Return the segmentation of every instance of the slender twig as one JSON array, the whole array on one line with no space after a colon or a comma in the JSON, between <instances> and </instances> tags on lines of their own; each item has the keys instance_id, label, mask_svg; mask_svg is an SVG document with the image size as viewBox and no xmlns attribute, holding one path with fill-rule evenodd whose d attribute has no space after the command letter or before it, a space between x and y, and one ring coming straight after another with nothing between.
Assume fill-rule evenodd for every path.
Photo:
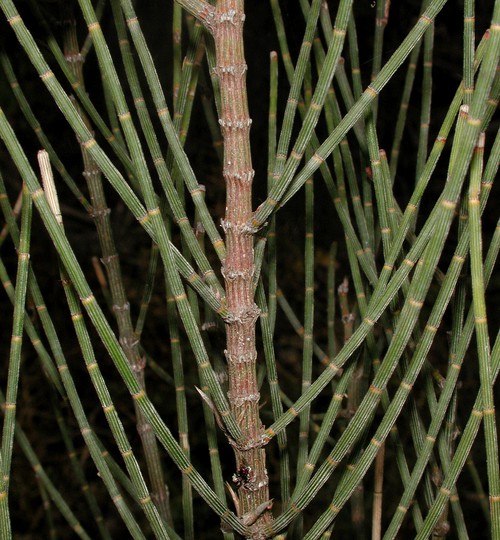
<instances>
[{"instance_id":1,"label":"slender twig","mask_svg":"<svg viewBox=\"0 0 500 540\"><path fill-rule=\"evenodd\" d=\"M27 189L23 184L23 193L21 227L18 251L18 260L14 304L13 323L8 368L7 387L4 407L4 418L1 443L0 458L0 469L1 473L0 486L0 537L7 539L12 538L11 521L9 509L9 482L12 459L13 443L16 420L17 399L19 386L19 379L21 363L21 352L23 341L23 329L28 279L28 266L29 268L32 210L32 202Z\"/></svg>"}]
</instances>

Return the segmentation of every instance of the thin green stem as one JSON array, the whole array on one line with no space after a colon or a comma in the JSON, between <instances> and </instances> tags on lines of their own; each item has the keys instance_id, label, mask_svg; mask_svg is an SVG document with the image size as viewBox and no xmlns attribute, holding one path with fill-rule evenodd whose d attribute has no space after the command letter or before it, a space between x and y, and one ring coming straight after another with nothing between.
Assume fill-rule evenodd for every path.
<instances>
[{"instance_id":1,"label":"thin green stem","mask_svg":"<svg viewBox=\"0 0 500 540\"><path fill-rule=\"evenodd\" d=\"M11 342L8 369L6 395L4 407L4 418L0 454L0 522L2 522L0 533L1 538L7 540L12 538L11 522L8 501L10 476L16 418L17 400L19 384L19 378L21 363L21 352L23 341L23 329L28 279L28 273L30 252L32 205L27 187L23 184L23 195L21 227L19 245L17 253L18 257Z\"/></svg>"},{"instance_id":2,"label":"thin green stem","mask_svg":"<svg viewBox=\"0 0 500 540\"><path fill-rule=\"evenodd\" d=\"M174 378L179 441L180 446L188 459L190 459L189 428L185 390L184 370L177 316L175 304L175 299L171 293L168 283L165 284L167 307L167 318ZM194 539L193 502L191 485L188 478L183 476L182 481L182 499L184 522L184 532L186 539Z\"/></svg>"},{"instance_id":3,"label":"thin green stem","mask_svg":"<svg viewBox=\"0 0 500 540\"><path fill-rule=\"evenodd\" d=\"M298 174L294 174L303 155L296 150L296 154L291 157L280 181L276 183L265 202L261 204L252 217L251 226L255 228L260 228L269 216L276 208L277 204L284 205L303 184L307 178L322 164L345 135L371 104L396 71L404 61L446 2L446 0L433 0L399 47L382 69L377 77L368 87L356 103L348 112L337 127L328 137ZM332 43L328 53L330 61L336 50ZM336 24L337 30L340 36L342 26ZM325 67L322 73L326 72L329 65L325 63ZM306 134L307 127L303 130ZM302 143L298 149L302 149ZM286 191L287 195L283 198Z\"/></svg>"},{"instance_id":4,"label":"thin green stem","mask_svg":"<svg viewBox=\"0 0 500 540\"><path fill-rule=\"evenodd\" d=\"M432 23L426 31L423 40L424 45L423 56L423 67L422 88L421 109L419 137L416 168L416 182L419 179L427 159L428 143L431 114L432 90L432 76L433 56L434 34L434 23Z\"/></svg>"},{"instance_id":5,"label":"thin green stem","mask_svg":"<svg viewBox=\"0 0 500 540\"><path fill-rule=\"evenodd\" d=\"M84 322L77 297L71 286L71 282L66 271L62 267L60 272L72 318L81 350L88 370L116 442L134 486L137 497L149 520L157 538L169 539L159 514L150 497L137 460L133 452L122 425L117 412L99 369L94 353L89 335ZM105 480L105 484L133 538L140 539L145 538L139 526L124 503L123 499L118 496L119 492L94 438L91 428L87 419L73 379L64 357L57 356L56 361L68 398L78 422L83 436L99 471ZM58 198L47 153L40 150L39 161L44 190L48 201L49 209L56 220L58 226L62 231L62 217L60 212Z\"/></svg>"},{"instance_id":6,"label":"thin green stem","mask_svg":"<svg viewBox=\"0 0 500 540\"><path fill-rule=\"evenodd\" d=\"M181 175L184 180L195 205L198 209L208 235L217 254L222 261L225 257L225 246L208 211L204 198L200 193L199 186L194 173L180 141L170 115L160 82L150 52L148 48L133 6L131 0L120 0L123 12L137 52L152 95L158 117L171 150L173 154ZM88 22L96 20L92 16ZM99 33L102 34L99 28Z\"/></svg>"},{"instance_id":7,"label":"thin green stem","mask_svg":"<svg viewBox=\"0 0 500 540\"><path fill-rule=\"evenodd\" d=\"M484 147L484 133L479 139L471 166L471 174L469 190L469 198L470 246L472 291L477 349L479 361L479 371L483 409L483 418L485 435L487 468L489 491L492 538L496 540L500 538L500 487L498 441L493 393L493 382L486 308L482 245L482 229L480 215L480 196Z\"/></svg>"},{"instance_id":8,"label":"thin green stem","mask_svg":"<svg viewBox=\"0 0 500 540\"><path fill-rule=\"evenodd\" d=\"M278 55L274 50L270 56L270 98L269 113L268 142L268 190L270 190L274 182L273 173L275 164L276 148L277 113L278 89ZM276 280L277 264L276 221L276 217L272 216L267 235L268 250L267 253L268 275L268 309L271 334L274 334L276 320L277 306L277 284Z\"/></svg>"},{"instance_id":9,"label":"thin green stem","mask_svg":"<svg viewBox=\"0 0 500 540\"><path fill-rule=\"evenodd\" d=\"M16 441L28 460L32 468L34 473L47 491L54 504L76 535L83 540L92 540L91 538L66 502L64 497L58 490L50 479L49 475L40 462L25 432L20 425L16 422L15 431L15 435ZM10 528L6 532L5 527L9 525L8 520L0 519L0 534L1 538L8 538L10 533ZM0 399L2 406L2 411L6 399L0 390Z\"/></svg>"}]
</instances>

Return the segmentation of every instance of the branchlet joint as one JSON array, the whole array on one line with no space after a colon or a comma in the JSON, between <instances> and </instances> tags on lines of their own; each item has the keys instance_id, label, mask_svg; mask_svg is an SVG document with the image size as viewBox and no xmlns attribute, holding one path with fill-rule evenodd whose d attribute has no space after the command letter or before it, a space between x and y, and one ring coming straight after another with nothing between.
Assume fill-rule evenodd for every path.
<instances>
[{"instance_id":1,"label":"branchlet joint","mask_svg":"<svg viewBox=\"0 0 500 540\"><path fill-rule=\"evenodd\" d=\"M243 307L239 309L236 309L229 313L225 320L226 324L249 324L254 325L260 315L260 310L255 303L252 305Z\"/></svg>"}]
</instances>

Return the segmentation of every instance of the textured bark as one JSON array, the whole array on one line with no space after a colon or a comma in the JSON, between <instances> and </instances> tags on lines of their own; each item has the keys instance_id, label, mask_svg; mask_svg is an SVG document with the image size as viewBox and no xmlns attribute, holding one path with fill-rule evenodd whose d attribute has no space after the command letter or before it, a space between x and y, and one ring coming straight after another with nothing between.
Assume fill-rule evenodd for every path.
<instances>
[{"instance_id":1,"label":"textured bark","mask_svg":"<svg viewBox=\"0 0 500 540\"><path fill-rule=\"evenodd\" d=\"M218 0L212 28L216 47L216 72L220 81L221 109L219 122L224 139L224 156L223 173L226 185L226 214L222 224L226 237L226 248L227 254L222 270L225 281L226 294L229 316L226 321L227 340L225 353L228 365L230 406L243 434L243 444L234 446L236 461L236 470L233 480L238 488L239 514L246 522L255 520L251 538L261 538L260 529L273 518L265 503L269 500L268 479L265 461L263 430L259 415L259 395L256 373L256 362L255 325L259 315L259 311L254 301L253 277L254 273L253 232L247 225L252 215L252 184L254 173L252 166L249 135L251 122L248 111L246 84L246 67L243 42L244 0Z\"/></svg>"},{"instance_id":2,"label":"textured bark","mask_svg":"<svg viewBox=\"0 0 500 540\"><path fill-rule=\"evenodd\" d=\"M141 388L145 388L145 359L140 355L139 340L135 334L130 313L130 306L123 284L120 261L113 237L110 216L111 211L107 204L99 168L86 149L81 147L84 169L83 175L86 181L92 205L92 216L94 220L102 253L101 261L107 272L109 286L119 333L119 341ZM153 429L134 401L137 428L143 447L151 485L151 495L162 518L172 525L169 497L164 477L158 445ZM64 48L65 57L74 75L84 88L83 64L84 59L79 52L75 21L71 3L62 1ZM92 129L90 122L76 101L75 105L88 129Z\"/></svg>"}]
</instances>

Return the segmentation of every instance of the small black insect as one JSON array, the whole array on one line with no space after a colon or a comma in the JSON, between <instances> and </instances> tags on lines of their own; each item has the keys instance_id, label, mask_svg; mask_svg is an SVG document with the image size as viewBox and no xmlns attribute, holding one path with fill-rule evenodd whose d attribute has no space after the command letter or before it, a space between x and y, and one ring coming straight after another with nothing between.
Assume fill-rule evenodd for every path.
<instances>
[{"instance_id":1,"label":"small black insect","mask_svg":"<svg viewBox=\"0 0 500 540\"><path fill-rule=\"evenodd\" d=\"M243 465L238 468L237 472L232 475L232 480L236 485L238 487L244 486L250 482L252 478L252 470L250 466Z\"/></svg>"}]
</instances>

